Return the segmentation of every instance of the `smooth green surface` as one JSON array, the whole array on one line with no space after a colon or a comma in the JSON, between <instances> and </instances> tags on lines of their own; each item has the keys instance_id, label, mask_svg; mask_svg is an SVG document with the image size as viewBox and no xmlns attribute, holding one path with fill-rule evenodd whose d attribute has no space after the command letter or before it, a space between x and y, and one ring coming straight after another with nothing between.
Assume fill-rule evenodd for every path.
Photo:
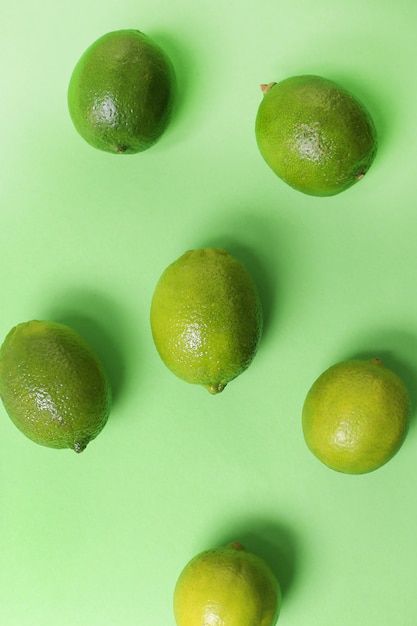
<instances>
[{"instance_id":1,"label":"smooth green surface","mask_svg":"<svg viewBox=\"0 0 417 626\"><path fill-rule=\"evenodd\" d=\"M416 190L416 4L410 0L394 3L322 0L201 2L156 0L63 4L50 1L3 3L0 53L2 140L0 144L1 288L0 333L3 337L14 324L36 317L70 323L94 345L109 369L115 395L113 411L104 430L83 454L45 449L24 438L0 409L0 623L5 626L135 626L139 624L174 626L172 592L179 573L192 556L205 549L237 540L265 558L279 575L284 590L279 626L392 626L414 626L416 618L417 417L414 409L409 435L398 455L380 470L365 476L343 476L326 468L306 449L301 428L301 410L307 390L325 368L346 358L379 356L408 383L414 404L417 400ZM153 289L163 269L188 248L223 245L246 263L257 280L266 314L264 335L257 355L249 369L217 397L177 379L161 362L150 335L149 310ZM264 163L255 143L254 122L261 95L260 84L302 73L316 73L342 83L362 100L374 118L380 141L378 155L364 180L333 198L311 198L282 183ZM179 92L172 121L161 141L146 153L119 157L94 150L78 136L69 117L66 99L69 77L81 53L100 35L119 28L138 28L153 37L169 54L177 72Z\"/></svg>"}]
</instances>

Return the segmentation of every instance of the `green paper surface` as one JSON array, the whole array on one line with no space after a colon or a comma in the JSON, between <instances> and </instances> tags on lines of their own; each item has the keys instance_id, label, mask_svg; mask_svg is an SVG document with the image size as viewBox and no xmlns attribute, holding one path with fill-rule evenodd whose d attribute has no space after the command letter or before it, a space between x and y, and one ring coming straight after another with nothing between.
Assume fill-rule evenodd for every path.
<instances>
[{"instance_id":1,"label":"green paper surface","mask_svg":"<svg viewBox=\"0 0 417 626\"><path fill-rule=\"evenodd\" d=\"M40 447L22 436L0 406L0 623L4 626L134 626L138 624L174 626L172 595L177 577L190 558L205 549L237 540L267 560L281 580L284 596L279 626L415 625L417 617L417 538L416 414L413 409L409 436L394 460L370 475L346 476L329 470L311 455L302 438L301 411L308 388L326 367L350 357L379 357L407 383L414 405L417 401L416 194L416 3L408 0L397 2L245 0L225 2L177 0L57 3L57 1L3 3L0 54L2 139L0 143L1 279L0 338L15 324L35 318L65 322L80 332L98 351L111 377L115 401L107 426L81 455ZM150 335L149 312L153 289L164 268L187 250L204 246L222 246L245 262L258 284L264 308L265 327L260 349L249 369L217 396L176 379L161 362ZM363 101L376 123L380 149L370 170L359 184L332 198L315 198L293 190L275 176L259 155L253 129L261 96L260 84L310 72L338 81ZM157 145L142 154L117 156L94 150L76 133L67 110L67 87L72 70L84 50L102 34L122 28L137 28L152 37L169 54L178 75L178 95L172 123Z\"/></svg>"}]
</instances>

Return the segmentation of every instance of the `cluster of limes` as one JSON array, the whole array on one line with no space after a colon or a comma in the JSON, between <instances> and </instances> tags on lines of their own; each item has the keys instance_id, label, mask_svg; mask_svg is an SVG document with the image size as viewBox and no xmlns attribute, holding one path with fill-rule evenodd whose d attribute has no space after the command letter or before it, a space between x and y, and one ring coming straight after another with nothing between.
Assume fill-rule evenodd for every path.
<instances>
[{"instance_id":1,"label":"cluster of limes","mask_svg":"<svg viewBox=\"0 0 417 626\"><path fill-rule=\"evenodd\" d=\"M225 250L208 248L186 252L163 272L153 294L150 317L153 340L163 361L174 374L190 383L202 385L216 395L251 365L262 334L262 308L256 286L244 265ZM83 338L66 326L53 322L35 320L14 326L0 348L0 394L7 413L19 429L33 441L53 448L70 448L80 453L105 425L111 408L111 387L99 358ZM377 142L373 121L359 100L333 82L317 76L299 76L262 86L264 96L257 114L255 130L260 152L273 171L288 184L305 193L324 196L341 192L362 178L374 159ZM124 30L106 34L86 50L75 67L68 90L68 103L72 120L80 135L95 148L119 154L139 153L151 147L161 137L169 122L175 95L175 74L169 58L150 38L137 30ZM308 392L301 417L306 444L322 462L337 471L354 474L372 471L384 464L398 451L406 436L410 410L409 394L403 382L377 359L349 361L332 366L319 377ZM174 595L175 616L179 626L206 626L217 623L226 626L273 626L278 618L281 601L280 583L263 560L236 543L205 552L192 559L179 576Z\"/></svg>"},{"instance_id":2,"label":"cluster of limes","mask_svg":"<svg viewBox=\"0 0 417 626\"><path fill-rule=\"evenodd\" d=\"M375 128L369 113L358 99L334 82L318 76L304 75L289 78L278 83L262 85L264 96L258 111L255 128L259 149L264 159L276 174L291 186L307 194L325 196L337 194L363 178L373 161L377 145ZM85 140L96 148L118 154L141 152L151 147L162 135L168 124L174 100L176 84L174 71L168 56L148 37L137 30L123 30L109 33L100 38L87 49L78 62L71 77L68 94L69 110L76 129Z\"/></svg>"}]
</instances>

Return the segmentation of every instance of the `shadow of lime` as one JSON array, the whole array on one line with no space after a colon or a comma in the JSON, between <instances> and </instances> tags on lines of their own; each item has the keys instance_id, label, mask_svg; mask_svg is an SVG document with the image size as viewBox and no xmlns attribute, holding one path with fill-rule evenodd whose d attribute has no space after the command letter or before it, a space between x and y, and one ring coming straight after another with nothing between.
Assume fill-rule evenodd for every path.
<instances>
[{"instance_id":1,"label":"shadow of lime","mask_svg":"<svg viewBox=\"0 0 417 626\"><path fill-rule=\"evenodd\" d=\"M270 327L270 324L276 313L276 304L278 285L279 280L275 269L270 258L267 260L264 255L253 248L239 240L237 235L235 236L226 234L223 236L219 235L203 242L200 247L224 248L232 255L242 262L252 277L256 285L261 303L263 314L263 337L265 337Z\"/></svg>"},{"instance_id":2,"label":"shadow of lime","mask_svg":"<svg viewBox=\"0 0 417 626\"><path fill-rule=\"evenodd\" d=\"M109 299L101 295L91 292L74 291L67 293L59 298L59 303L50 310L48 319L65 324L79 333L92 347L100 359L108 375L112 390L113 404L117 403L122 396L128 372L126 364L129 344L128 327L126 320L121 310Z\"/></svg>"},{"instance_id":3,"label":"shadow of lime","mask_svg":"<svg viewBox=\"0 0 417 626\"><path fill-rule=\"evenodd\" d=\"M361 342L361 347L353 348L350 352L346 352L340 360L380 358L384 366L388 368L398 375L407 387L411 402L411 409L410 428L414 429L416 424L417 390L417 334L410 332L387 328L377 331L373 331L363 335ZM354 342L358 347L358 338Z\"/></svg>"},{"instance_id":4,"label":"shadow of lime","mask_svg":"<svg viewBox=\"0 0 417 626\"><path fill-rule=\"evenodd\" d=\"M277 196L263 198L261 191L255 197L246 199L242 202L234 201L228 210L221 206L211 214L204 227L204 235L194 239L190 247L217 247L225 249L245 265L257 285L263 310L264 324L262 343L271 331L279 328L285 316L290 314L288 308L295 293L299 291L299 286L311 277L311 267L305 253L308 242L308 231L304 228L297 211L279 199L279 191Z\"/></svg>"},{"instance_id":5,"label":"shadow of lime","mask_svg":"<svg viewBox=\"0 0 417 626\"><path fill-rule=\"evenodd\" d=\"M249 551L259 556L268 564L279 580L283 597L286 597L294 586L297 571L299 548L299 543L292 528L282 522L254 519L253 521L237 522L224 531L213 538L214 543L206 548L227 545L234 542L239 542Z\"/></svg>"},{"instance_id":6,"label":"shadow of lime","mask_svg":"<svg viewBox=\"0 0 417 626\"><path fill-rule=\"evenodd\" d=\"M187 129L183 131L185 135L192 132L192 120L198 112L198 107L193 107L193 102L198 101L193 97L196 92L200 90L202 85L202 78L198 70L198 65L196 55L196 51L192 49L190 44L181 39L181 41L170 33L163 31L156 31L148 33L158 46L163 50L170 60L174 69L175 79L175 96L170 123L165 132L166 139L168 140L173 132L183 125L185 119L187 123Z\"/></svg>"},{"instance_id":7,"label":"shadow of lime","mask_svg":"<svg viewBox=\"0 0 417 626\"><path fill-rule=\"evenodd\" d=\"M373 121L376 129L377 139L377 149L375 160L389 149L389 145L395 135L394 130L399 113L395 101L390 93L382 93L376 85L372 83L371 79L348 73L331 71L327 73L326 77L332 80L351 93L363 106L369 114Z\"/></svg>"}]
</instances>

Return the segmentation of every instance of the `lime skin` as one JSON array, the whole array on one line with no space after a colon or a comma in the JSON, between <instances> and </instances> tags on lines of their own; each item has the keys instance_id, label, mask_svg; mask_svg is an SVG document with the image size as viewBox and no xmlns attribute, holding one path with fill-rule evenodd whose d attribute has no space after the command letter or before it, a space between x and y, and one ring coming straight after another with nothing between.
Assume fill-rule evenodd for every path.
<instances>
[{"instance_id":1,"label":"lime skin","mask_svg":"<svg viewBox=\"0 0 417 626\"><path fill-rule=\"evenodd\" d=\"M280 584L275 574L266 562L259 556L247 550L237 541L227 546L206 550L191 559L181 572L174 590L174 614L177 626L207 626L213 624L227 626L275 626L280 613L282 597Z\"/></svg>"},{"instance_id":2,"label":"lime skin","mask_svg":"<svg viewBox=\"0 0 417 626\"><path fill-rule=\"evenodd\" d=\"M227 384L248 368L257 351L262 331L262 309L257 288L246 267L232 255L223 249L206 248L186 252L163 272L155 288L152 300L150 318L154 342L161 358L167 367L176 375L187 382L202 385L212 394L221 393Z\"/></svg>"},{"instance_id":3,"label":"lime skin","mask_svg":"<svg viewBox=\"0 0 417 626\"><path fill-rule=\"evenodd\" d=\"M50 448L69 448L79 453L101 432L107 422L111 406L111 387L102 363L88 342L74 330L66 325L49 321L32 320L13 327L5 338L0 350L0 395L7 413L17 428L32 441Z\"/></svg>"},{"instance_id":4,"label":"lime skin","mask_svg":"<svg viewBox=\"0 0 417 626\"><path fill-rule=\"evenodd\" d=\"M86 50L77 63L71 76L68 89L68 105L71 118L76 129L83 138L95 148L115 154L134 154L148 149L156 143L165 131L170 120L175 97L176 81L173 66L167 54L148 36L137 30L120 30L105 34L96 41Z\"/></svg>"},{"instance_id":5,"label":"lime skin","mask_svg":"<svg viewBox=\"0 0 417 626\"><path fill-rule=\"evenodd\" d=\"M340 193L364 178L374 160L377 148L377 136L374 123L367 109L355 96L333 81L314 75L302 75L288 78L280 82L261 86L264 96L258 108L255 126L257 145L262 156L274 173L290 186L306 194L318 196L330 196Z\"/></svg>"},{"instance_id":6,"label":"lime skin","mask_svg":"<svg viewBox=\"0 0 417 626\"><path fill-rule=\"evenodd\" d=\"M313 454L326 465L332 469L347 474L363 474L376 470L391 460L401 447L408 432L411 402L408 391L403 381L392 371L383 365L379 358L366 360L354 359L333 365L320 375L309 390L304 403L302 414L302 424L305 441Z\"/></svg>"}]
</instances>

